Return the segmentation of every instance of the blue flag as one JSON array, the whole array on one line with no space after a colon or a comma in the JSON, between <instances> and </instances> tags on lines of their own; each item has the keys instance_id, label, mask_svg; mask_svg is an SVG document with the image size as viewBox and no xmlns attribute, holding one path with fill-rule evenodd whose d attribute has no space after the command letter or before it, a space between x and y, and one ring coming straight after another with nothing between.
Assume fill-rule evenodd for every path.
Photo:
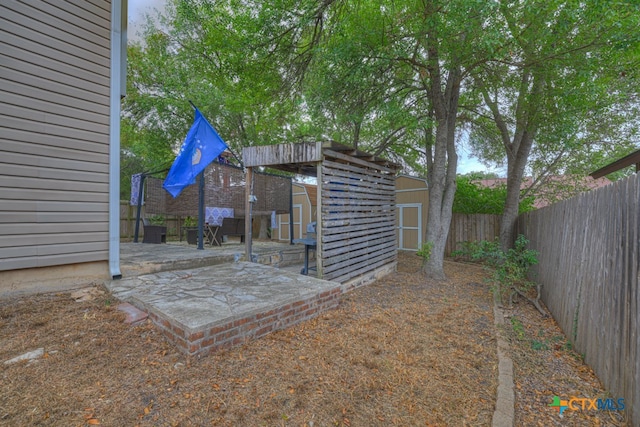
<instances>
[{"instance_id":1,"label":"blue flag","mask_svg":"<svg viewBox=\"0 0 640 427\"><path fill-rule=\"evenodd\" d=\"M164 182L163 186L174 198L178 196L185 187L195 183L196 176L201 172L228 147L212 126L207 121L196 107L194 122L188 133L184 142Z\"/></svg>"}]
</instances>

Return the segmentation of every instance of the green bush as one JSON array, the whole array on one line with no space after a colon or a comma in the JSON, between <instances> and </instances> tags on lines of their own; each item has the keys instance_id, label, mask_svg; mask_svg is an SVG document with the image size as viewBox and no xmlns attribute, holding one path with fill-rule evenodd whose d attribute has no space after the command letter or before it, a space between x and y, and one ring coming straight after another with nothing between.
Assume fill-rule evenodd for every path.
<instances>
[{"instance_id":1,"label":"green bush","mask_svg":"<svg viewBox=\"0 0 640 427\"><path fill-rule=\"evenodd\" d=\"M478 263L494 267L500 263L504 256L498 238L493 241L479 241L461 242L462 248L451 252L452 257L470 262Z\"/></svg>"},{"instance_id":2,"label":"green bush","mask_svg":"<svg viewBox=\"0 0 640 427\"><path fill-rule=\"evenodd\" d=\"M187 227L196 227L198 223L197 222L197 218L191 217L193 216L187 216L184 221L184 226Z\"/></svg>"},{"instance_id":3,"label":"green bush","mask_svg":"<svg viewBox=\"0 0 640 427\"><path fill-rule=\"evenodd\" d=\"M529 242L524 235L518 235L514 247L509 249L504 255L504 259L498 264L494 278L503 288L506 288L515 285L527 290L535 284L528 280L528 274L530 267L538 263L538 252L527 248Z\"/></svg>"},{"instance_id":4,"label":"green bush","mask_svg":"<svg viewBox=\"0 0 640 427\"><path fill-rule=\"evenodd\" d=\"M417 251L417 255L423 258L423 265L427 263L430 258L432 251L433 246L433 242L425 242L427 243L423 243L422 247Z\"/></svg>"},{"instance_id":5,"label":"green bush","mask_svg":"<svg viewBox=\"0 0 640 427\"><path fill-rule=\"evenodd\" d=\"M464 242L462 249L453 252L452 256L483 264L491 269L492 275L490 280L499 303L508 297L510 301L515 293L526 297L531 289L537 288L536 298L530 301L540 310L538 302L540 295L539 288L536 283L529 280L528 276L530 267L538 263L538 252L527 248L529 242L524 235L518 235L514 247L505 251L501 250L498 240L475 242Z\"/></svg>"},{"instance_id":6,"label":"green bush","mask_svg":"<svg viewBox=\"0 0 640 427\"><path fill-rule=\"evenodd\" d=\"M456 178L456 192L454 198L452 211L455 213L468 214L497 214L499 215L503 213L507 193L505 184L490 188L482 186L474 182L481 177L461 175ZM533 210L534 197L527 197L520 201L519 208L519 213L527 212Z\"/></svg>"}]
</instances>

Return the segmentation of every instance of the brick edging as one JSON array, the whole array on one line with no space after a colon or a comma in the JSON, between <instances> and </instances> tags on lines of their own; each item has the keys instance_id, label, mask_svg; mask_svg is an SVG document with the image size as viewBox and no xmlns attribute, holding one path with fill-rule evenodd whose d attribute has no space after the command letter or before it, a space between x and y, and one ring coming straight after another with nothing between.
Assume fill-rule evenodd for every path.
<instances>
[{"instance_id":1,"label":"brick edging","mask_svg":"<svg viewBox=\"0 0 640 427\"><path fill-rule=\"evenodd\" d=\"M201 330L190 331L184 326L174 323L152 311L149 312L149 318L161 331L168 340L176 344L180 351L191 356L203 356L219 350L231 348L244 343L264 336L270 333L316 317L321 313L338 306L340 296L342 292L341 287L337 287L303 299L291 302L240 318L205 327Z\"/></svg>"}]
</instances>

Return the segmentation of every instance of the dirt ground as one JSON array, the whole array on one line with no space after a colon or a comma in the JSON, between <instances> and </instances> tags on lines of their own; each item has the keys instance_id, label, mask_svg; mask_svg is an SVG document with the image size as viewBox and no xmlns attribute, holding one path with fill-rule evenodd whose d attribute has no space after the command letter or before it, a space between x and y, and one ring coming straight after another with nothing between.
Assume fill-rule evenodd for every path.
<instances>
[{"instance_id":1,"label":"dirt ground","mask_svg":"<svg viewBox=\"0 0 640 427\"><path fill-rule=\"evenodd\" d=\"M116 307L118 302L101 288L93 300L77 303L67 292L0 300L0 426L84 426L88 425L127 426L490 426L497 388L496 334L491 293L483 278L487 275L479 266L446 262L447 282L428 282L420 273L420 259L412 254L400 253L398 273L351 292L342 299L340 307L309 321L231 350L200 358L187 358L161 336L151 323L128 327ZM522 302L507 312L507 325L501 333L510 341L515 368L517 426L592 425L625 425L618 415L603 411L565 411L562 419L550 404L554 395L596 397L608 396L593 373L570 348L554 321L546 319ZM45 354L35 361L7 364L2 362L42 347Z\"/></svg>"}]
</instances>

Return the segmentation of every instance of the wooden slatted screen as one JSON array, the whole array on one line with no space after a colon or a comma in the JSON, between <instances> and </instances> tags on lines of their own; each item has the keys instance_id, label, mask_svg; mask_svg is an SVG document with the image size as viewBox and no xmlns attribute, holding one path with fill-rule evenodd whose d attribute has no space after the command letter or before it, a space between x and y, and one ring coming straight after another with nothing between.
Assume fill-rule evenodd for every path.
<instances>
[{"instance_id":1,"label":"wooden slatted screen","mask_svg":"<svg viewBox=\"0 0 640 427\"><path fill-rule=\"evenodd\" d=\"M322 219L319 235L321 240L320 251L323 279L334 280L342 283L370 272L388 264L397 262L395 191L395 170L368 161L362 158L351 157L347 154L325 149L321 170L321 184L320 182Z\"/></svg>"}]
</instances>

